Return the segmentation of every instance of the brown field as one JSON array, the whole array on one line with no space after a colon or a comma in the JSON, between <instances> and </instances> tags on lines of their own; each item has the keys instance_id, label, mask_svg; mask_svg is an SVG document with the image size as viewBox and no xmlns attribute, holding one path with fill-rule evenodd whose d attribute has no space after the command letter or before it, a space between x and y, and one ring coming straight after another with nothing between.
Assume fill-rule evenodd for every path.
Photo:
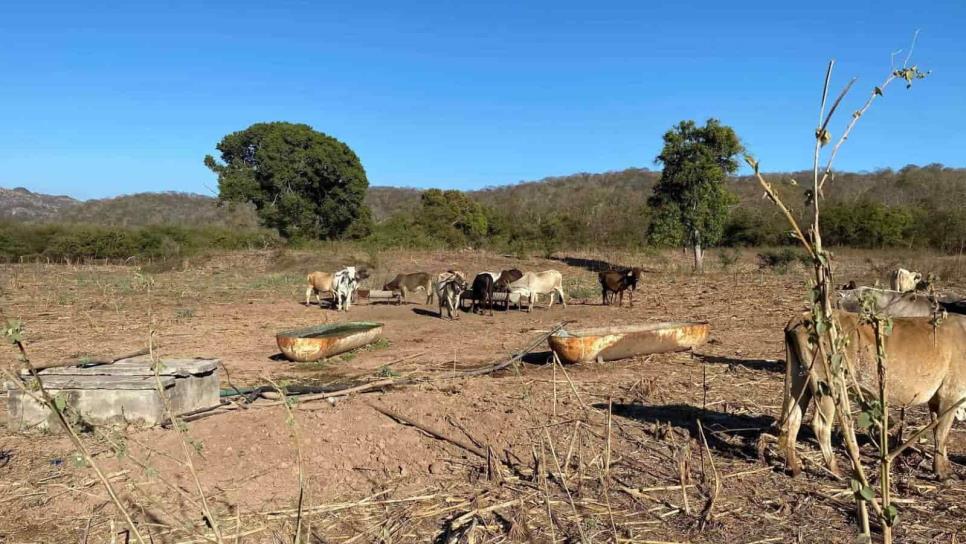
<instances>
[{"instance_id":1,"label":"brown field","mask_svg":"<svg viewBox=\"0 0 966 544\"><path fill-rule=\"evenodd\" d=\"M692 275L681 253L558 254L556 259L521 259L482 252L368 252L349 245L331 245L326 252L236 253L195 259L170 270L142 274L131 266L42 264L2 265L3 312L24 319L29 353L34 362L117 354L144 347L153 326L163 355L215 356L224 362L223 386L264 384L268 378L285 383L356 382L393 375L425 378L417 383L341 399L294 405L306 480L305 519L311 542L445 542L461 533L467 542L853 542L852 494L824 470L808 429L799 444L807 470L795 480L785 474L769 436L780 411L784 356L781 329L789 317L805 308L806 270L795 265L786 273L757 270L752 251L726 272L710 253L707 274ZM298 484L296 452L283 406L262 400L250 406L188 423L192 459L226 542L288 542L293 534ZM304 304L304 275L313 269L332 270L343 264L369 265L377 288L394 273L457 267L470 273L510 267L561 270L570 299L566 309L498 312L493 317L463 314L458 322L438 319L433 308L413 302L401 306L360 303L346 315ZM73 461L71 443L62 436L16 434L0 429L0 542L110 542L112 523L122 532L123 522L91 469ZM85 439L144 531L156 542L202 542L204 522L176 430L129 430L112 435L86 434ZM563 319L582 327L650 321L707 320L712 324L711 342L693 352L554 369L544 345L508 371L470 378L453 378L453 372L504 360ZM959 423L952 432L951 453L957 479L939 484L931 476L930 444L902 458L895 480L900 516L898 542L957 542L966 532L966 435ZM293 364L276 358L275 330L346 319L384 322L387 342L318 364ZM966 292L966 277L958 258L849 251L840 255L837 282L873 283L895 262L940 274L943 290ZM646 273L633 308L601 307L594 268L602 263L644 266ZM490 447L490 462L373 410L375 403L437 428L452 437ZM17 368L16 353L8 346L0 355L4 368ZM909 419L916 425L927 417L918 409Z\"/></svg>"}]
</instances>

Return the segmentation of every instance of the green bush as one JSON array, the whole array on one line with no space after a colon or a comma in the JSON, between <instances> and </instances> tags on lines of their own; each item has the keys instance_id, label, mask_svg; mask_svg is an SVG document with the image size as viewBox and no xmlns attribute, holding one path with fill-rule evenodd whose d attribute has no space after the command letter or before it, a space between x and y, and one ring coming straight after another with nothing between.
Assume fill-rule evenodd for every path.
<instances>
[{"instance_id":1,"label":"green bush","mask_svg":"<svg viewBox=\"0 0 966 544\"><path fill-rule=\"evenodd\" d=\"M759 268L767 268L782 274L788 271L789 266L797 262L804 264L811 262L809 255L799 248L789 247L784 247L776 249L764 249L757 255Z\"/></svg>"}]
</instances>

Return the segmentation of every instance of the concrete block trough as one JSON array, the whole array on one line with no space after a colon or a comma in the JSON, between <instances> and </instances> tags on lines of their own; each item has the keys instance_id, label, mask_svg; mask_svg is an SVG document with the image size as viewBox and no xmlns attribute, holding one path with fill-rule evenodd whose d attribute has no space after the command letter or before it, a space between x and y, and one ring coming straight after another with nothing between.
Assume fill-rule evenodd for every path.
<instances>
[{"instance_id":1,"label":"concrete block trough","mask_svg":"<svg viewBox=\"0 0 966 544\"><path fill-rule=\"evenodd\" d=\"M112 364L83 367L50 368L39 372L40 379L51 396L61 395L65 398L68 411L74 410L84 422L93 425L129 425L149 427L161 424L167 417L162 399L159 395L154 371L148 356L120 360ZM181 414L214 407L219 404L218 359L188 358L161 359L161 385L174 413ZM15 384L7 382L5 386L8 393L8 425L12 431L40 430L58 432L62 430L54 416L43 404L24 394ZM28 374L23 376L30 389L35 379Z\"/></svg>"}]
</instances>

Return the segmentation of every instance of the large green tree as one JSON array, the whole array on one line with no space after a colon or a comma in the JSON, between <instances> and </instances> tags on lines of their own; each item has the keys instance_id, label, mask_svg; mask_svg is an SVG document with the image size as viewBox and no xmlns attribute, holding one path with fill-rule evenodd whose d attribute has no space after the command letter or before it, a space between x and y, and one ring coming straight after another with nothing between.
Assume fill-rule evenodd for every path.
<instances>
[{"instance_id":1,"label":"large green tree","mask_svg":"<svg viewBox=\"0 0 966 544\"><path fill-rule=\"evenodd\" d=\"M430 236L442 240L454 247L468 244L477 245L484 239L490 229L486 210L477 202L459 190L448 190L430 189L421 194L421 205L416 218L416 223Z\"/></svg>"},{"instance_id":2,"label":"large green tree","mask_svg":"<svg viewBox=\"0 0 966 544\"><path fill-rule=\"evenodd\" d=\"M274 122L254 124L246 129L226 135L217 146L222 162L218 162L209 154L203 162L218 175L220 200L253 203L264 225L278 230L284 236L302 238L334 238L367 233L371 217L363 202L368 186L366 174L357 155L344 143L303 124Z\"/></svg>"},{"instance_id":3,"label":"large green tree","mask_svg":"<svg viewBox=\"0 0 966 544\"><path fill-rule=\"evenodd\" d=\"M662 174L648 203L656 211L650 234L652 239L658 238L667 243L686 243L693 249L695 269L703 270L703 248L716 244L721 238L731 205L738 200L724 185L726 177L738 169L737 156L743 148L734 130L715 119L709 119L703 127L689 120L681 122L663 135L664 145L655 162L663 165Z\"/></svg>"}]
</instances>

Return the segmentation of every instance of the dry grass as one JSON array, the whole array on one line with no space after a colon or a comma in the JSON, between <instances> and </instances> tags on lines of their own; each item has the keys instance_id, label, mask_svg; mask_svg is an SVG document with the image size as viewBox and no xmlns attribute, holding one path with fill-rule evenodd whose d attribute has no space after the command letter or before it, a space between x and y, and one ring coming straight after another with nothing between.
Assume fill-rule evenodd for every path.
<instances>
[{"instance_id":1,"label":"dry grass","mask_svg":"<svg viewBox=\"0 0 966 544\"><path fill-rule=\"evenodd\" d=\"M373 411L361 398L294 405L306 470L306 488L312 499L301 518L304 542L524 541L623 542L852 542L852 501L822 469L816 447L803 446L806 474L795 480L782 473L770 438L781 392L781 328L790 313L803 308L804 269L782 275L756 269L754 250L747 250L730 270L691 275L684 255L602 252L560 255L553 261L479 253L389 252L379 256L374 278L397 271L441 269L456 264L471 272L498 266L563 269L574 304L564 311L472 317L455 324L414 313L412 307L360 306L350 317L385 319L392 349L362 351L350 362L300 369L268 360L272 331L282 323L343 317L302 306L301 267L331 269L339 259L294 251L282 262L272 252L226 254L203 265L154 275L153 305L163 352L221 355L236 385L256 383L261 375L292 380L376 379L387 364L402 378L425 377L429 380L381 393L379 403L490 453L486 459ZM299 518L295 504L298 483L283 405L238 410L190 423L187 436L199 446L191 456L226 542L291 542ZM3 267L6 310L25 319L32 356L38 360L112 354L141 348L150 327L134 270L118 266L15 265ZM57 436L26 437L1 431L0 444L0 537L10 541L110 541L110 529L124 526L88 468L72 465L69 442ZM454 361L461 368L505 357L565 317L588 323L651 319L709 319L714 339L697 354L667 354L613 363L559 368L536 357L492 377L451 378ZM207 530L200 512L175 489L195 491L190 473L179 458L181 445L169 430L119 432L123 449L99 436L87 436L93 453L154 542L202 542ZM915 452L898 460L897 477L902 542L947 542L965 530L966 489L958 482L940 485L930 480L927 457ZM648 285L634 309L600 308L593 266L601 263L644 266ZM895 255L842 250L837 280L869 283ZM954 267L957 258L909 254L900 261ZM961 462L966 443L957 428L950 440L954 463ZM3 365L14 364L14 353L3 352ZM962 289L964 284L952 279L945 288ZM190 320L177 311L192 307Z\"/></svg>"}]
</instances>

